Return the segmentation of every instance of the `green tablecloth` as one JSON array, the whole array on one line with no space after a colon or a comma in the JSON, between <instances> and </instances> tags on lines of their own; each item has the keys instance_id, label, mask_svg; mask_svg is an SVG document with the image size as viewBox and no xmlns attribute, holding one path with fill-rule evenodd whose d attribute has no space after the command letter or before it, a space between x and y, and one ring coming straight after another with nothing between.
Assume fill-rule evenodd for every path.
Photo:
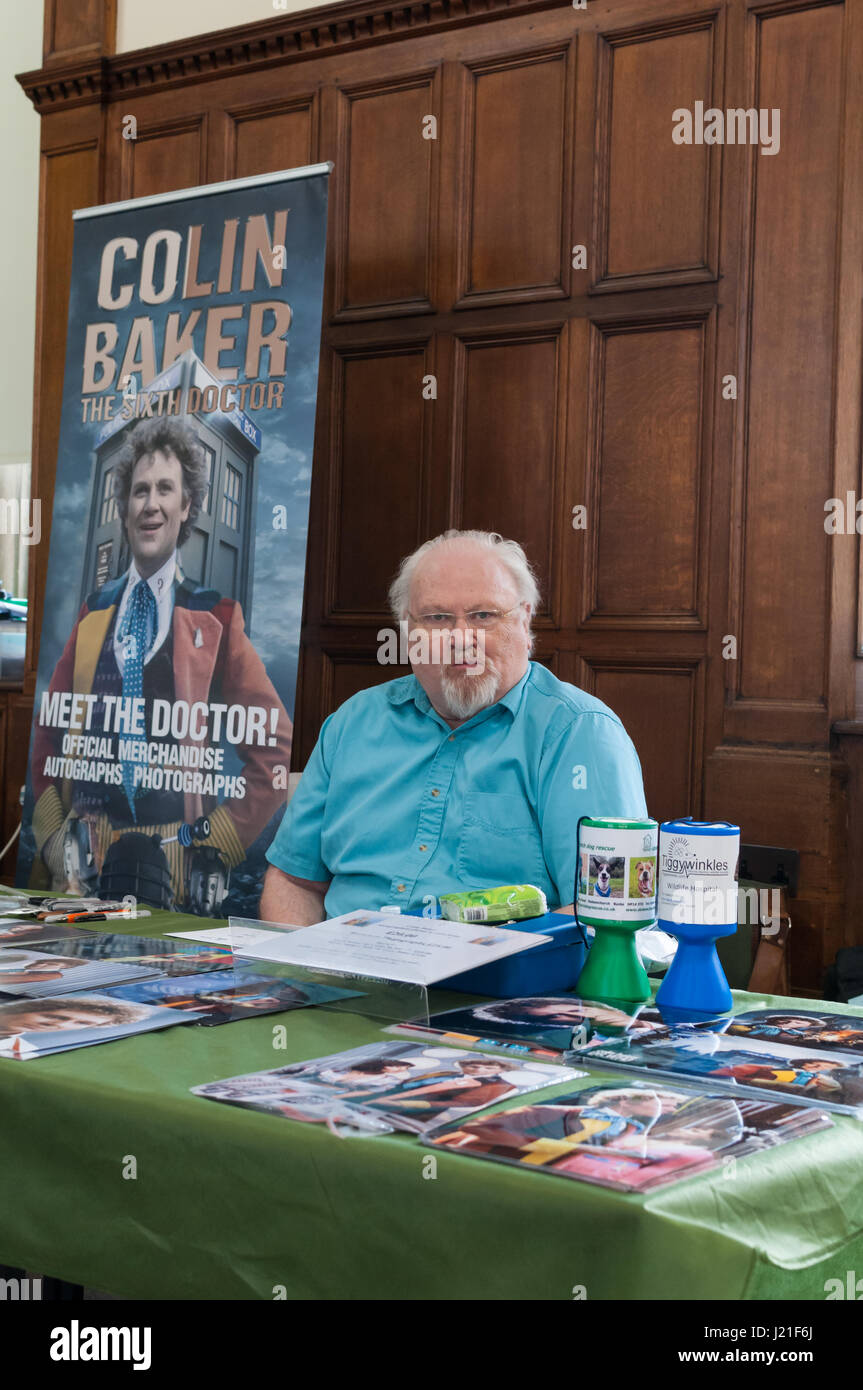
<instances>
[{"instance_id":1,"label":"green tablecloth","mask_svg":"<svg viewBox=\"0 0 863 1390\"><path fill-rule=\"evenodd\" d=\"M625 1195L547 1175L440 1152L436 1178L425 1178L423 1141L399 1136L339 1140L326 1130L193 1097L188 1087L250 1070L269 1068L381 1039L380 1025L361 1016L310 1009L207 1028L186 1026L29 1062L0 1061L0 1262L127 1297L171 1299L571 1299L578 1285L593 1299L825 1299L825 1279L863 1270L863 1123L838 1115L833 1129L738 1163L732 1177L720 1171L644 1196ZM153 934L201 927L201 921L160 913L130 929ZM288 1051L273 1048L273 1021L287 1026ZM738 993L737 1007L790 1001ZM137 1178L123 1177L131 1156L136 1160ZM441 1008L465 1000L440 995Z\"/></svg>"}]
</instances>

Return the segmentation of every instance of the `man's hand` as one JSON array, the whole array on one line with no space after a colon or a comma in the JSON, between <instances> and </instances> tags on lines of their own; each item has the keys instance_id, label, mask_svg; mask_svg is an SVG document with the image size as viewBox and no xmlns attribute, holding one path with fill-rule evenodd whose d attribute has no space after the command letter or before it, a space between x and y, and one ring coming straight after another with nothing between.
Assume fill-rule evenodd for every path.
<instances>
[{"instance_id":1,"label":"man's hand","mask_svg":"<svg viewBox=\"0 0 863 1390\"><path fill-rule=\"evenodd\" d=\"M297 926L307 926L323 921L325 917L324 899L329 886L329 881L322 882L306 880L286 874L271 864L266 873L259 909L260 920Z\"/></svg>"}]
</instances>

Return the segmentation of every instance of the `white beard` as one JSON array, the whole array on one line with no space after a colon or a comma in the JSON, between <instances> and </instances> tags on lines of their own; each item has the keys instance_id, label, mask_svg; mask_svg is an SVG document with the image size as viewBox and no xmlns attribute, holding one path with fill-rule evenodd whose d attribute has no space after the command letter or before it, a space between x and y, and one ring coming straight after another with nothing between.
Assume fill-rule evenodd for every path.
<instances>
[{"instance_id":1,"label":"white beard","mask_svg":"<svg viewBox=\"0 0 863 1390\"><path fill-rule=\"evenodd\" d=\"M451 676L444 670L441 676L441 690L450 718L468 720L481 710L496 702L499 682L499 673L491 668L490 663L486 662L486 671L481 675L465 675L460 678Z\"/></svg>"}]
</instances>

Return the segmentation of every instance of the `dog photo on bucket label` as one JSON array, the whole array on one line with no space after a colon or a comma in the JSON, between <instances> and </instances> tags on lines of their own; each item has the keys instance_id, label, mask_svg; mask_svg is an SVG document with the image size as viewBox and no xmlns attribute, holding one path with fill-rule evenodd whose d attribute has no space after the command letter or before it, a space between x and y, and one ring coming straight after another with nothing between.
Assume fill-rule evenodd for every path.
<instances>
[{"instance_id":1,"label":"dog photo on bucket label","mask_svg":"<svg viewBox=\"0 0 863 1390\"><path fill-rule=\"evenodd\" d=\"M629 871L628 894L630 898L648 899L654 897L656 877L656 855L630 860Z\"/></svg>"},{"instance_id":2,"label":"dog photo on bucket label","mask_svg":"<svg viewBox=\"0 0 863 1390\"><path fill-rule=\"evenodd\" d=\"M585 852L579 853L578 866L578 875L577 894L584 895L588 894L589 880L589 855Z\"/></svg>"},{"instance_id":3,"label":"dog photo on bucket label","mask_svg":"<svg viewBox=\"0 0 863 1390\"><path fill-rule=\"evenodd\" d=\"M600 856L590 855L590 891L592 895L607 899L624 897L624 869L625 861L623 857L604 858Z\"/></svg>"}]
</instances>

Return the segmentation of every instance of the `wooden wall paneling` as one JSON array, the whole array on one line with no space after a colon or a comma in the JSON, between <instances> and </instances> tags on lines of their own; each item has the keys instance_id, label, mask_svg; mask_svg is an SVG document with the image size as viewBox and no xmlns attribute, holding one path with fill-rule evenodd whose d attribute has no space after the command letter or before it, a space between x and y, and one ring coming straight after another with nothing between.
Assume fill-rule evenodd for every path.
<instances>
[{"instance_id":1,"label":"wooden wall paneling","mask_svg":"<svg viewBox=\"0 0 863 1390\"><path fill-rule=\"evenodd\" d=\"M577 685L584 669L579 666L579 658L574 650L554 646L554 633L539 633L533 656L534 660L542 661L559 679Z\"/></svg>"},{"instance_id":2,"label":"wooden wall paneling","mask_svg":"<svg viewBox=\"0 0 863 1390\"><path fill-rule=\"evenodd\" d=\"M732 699L735 659L725 638L738 636L731 608L732 566L740 549L737 538L743 521L736 507L735 461L743 457L745 328L745 307L739 295L745 242L744 192L748 167L748 152L745 146L730 145L723 148L718 218L720 230L718 257L719 278L716 283L716 348L712 374L706 376L705 400L712 404L712 450L710 524L705 533L704 550L710 578L707 605L708 628L704 718L705 759L724 739L726 703ZM725 17L724 106L746 109L749 89L745 55L746 16L741 5L728 6ZM728 398L727 381L732 376L736 383L737 397Z\"/></svg>"},{"instance_id":3,"label":"wooden wall paneling","mask_svg":"<svg viewBox=\"0 0 863 1390\"><path fill-rule=\"evenodd\" d=\"M464 91L467 106L461 128L466 141L464 153L464 198L458 233L458 308L566 297L569 291L572 172L575 137L573 115L577 43L573 41L536 50L520 51L492 59L464 62L468 78Z\"/></svg>"},{"instance_id":4,"label":"wooden wall paneling","mask_svg":"<svg viewBox=\"0 0 863 1390\"><path fill-rule=\"evenodd\" d=\"M574 299L585 301L593 282L599 278L599 248L597 242L597 220L594 214L595 202L594 191L597 137L597 83L599 66L598 53L599 38L595 32L586 29L579 34L576 46L574 122L576 137L573 143L572 160L573 180L572 219L568 241L569 284L570 294ZM586 256L584 265L572 266L573 249L577 246L585 248Z\"/></svg>"},{"instance_id":5,"label":"wooden wall paneling","mask_svg":"<svg viewBox=\"0 0 863 1390\"><path fill-rule=\"evenodd\" d=\"M337 164L340 168L338 216L334 240L335 320L414 314L432 311L432 270L437 258L436 232L439 140L423 138L424 118L440 111L440 71L436 68L341 89Z\"/></svg>"},{"instance_id":6,"label":"wooden wall paneling","mask_svg":"<svg viewBox=\"0 0 863 1390\"><path fill-rule=\"evenodd\" d=\"M329 161L332 165L328 191L327 248L322 310L322 342L327 344L331 335L331 328L338 305L337 295L338 290L334 267L337 241L344 223L343 205L345 201L347 172L345 158L341 92L336 85L322 77L315 95L318 109L318 133L316 158L321 161Z\"/></svg>"},{"instance_id":7,"label":"wooden wall paneling","mask_svg":"<svg viewBox=\"0 0 863 1390\"><path fill-rule=\"evenodd\" d=\"M155 193L196 186L227 177L230 122L226 108L245 104L235 84L221 81L208 84L193 84L168 93L154 90L145 83L130 83L128 88L111 89L106 105L107 132L105 166L107 200L116 201L148 194L141 189ZM134 117L136 139L124 137L129 117ZM248 105L255 99L250 92Z\"/></svg>"},{"instance_id":8,"label":"wooden wall paneling","mask_svg":"<svg viewBox=\"0 0 863 1390\"><path fill-rule=\"evenodd\" d=\"M122 139L120 159L121 199L127 199L148 196L201 185L206 179L206 114L200 113L140 125L136 139Z\"/></svg>"},{"instance_id":9,"label":"wooden wall paneling","mask_svg":"<svg viewBox=\"0 0 863 1390\"><path fill-rule=\"evenodd\" d=\"M798 894L793 903L789 949L792 990L796 992L820 987L823 969L830 962L824 951L824 932L828 913L844 913L843 880L831 872L832 780L834 775L829 751L750 746L740 744L716 748L707 763L705 783L705 815L726 818L742 825L747 842L792 847L800 852L800 878Z\"/></svg>"},{"instance_id":10,"label":"wooden wall paneling","mask_svg":"<svg viewBox=\"0 0 863 1390\"><path fill-rule=\"evenodd\" d=\"M597 271L591 288L596 292L716 279L721 146L673 143L672 109L693 108L697 99L710 106L721 99L723 80L723 14L721 8L684 19L669 19L661 13L636 29L609 28L600 33L598 53L594 239Z\"/></svg>"},{"instance_id":11,"label":"wooden wall paneling","mask_svg":"<svg viewBox=\"0 0 863 1390\"><path fill-rule=\"evenodd\" d=\"M541 664L559 679L566 679L561 674L562 662L564 655L558 648L553 645L553 634L537 634L537 640L532 659Z\"/></svg>"},{"instance_id":12,"label":"wooden wall paneling","mask_svg":"<svg viewBox=\"0 0 863 1390\"><path fill-rule=\"evenodd\" d=\"M321 723L329 711L322 702L323 660L321 648L321 626L324 614L324 585L318 577L326 574L330 521L329 509L331 458L330 436L333 398L334 351L323 343L319 365L316 411L315 446L311 482L304 590L291 760L292 770L302 770L310 753Z\"/></svg>"},{"instance_id":13,"label":"wooden wall paneling","mask_svg":"<svg viewBox=\"0 0 863 1390\"><path fill-rule=\"evenodd\" d=\"M334 354L329 447L329 520L324 617L328 623L352 623L378 617L386 608L386 590L401 557L424 539L424 500L429 464L429 417L421 386L432 365L429 340Z\"/></svg>"},{"instance_id":14,"label":"wooden wall paneling","mask_svg":"<svg viewBox=\"0 0 863 1390\"><path fill-rule=\"evenodd\" d=\"M304 629L299 656L291 756L291 771L303 771L314 747L321 725L329 710L324 689L325 664L323 651L319 642L310 641Z\"/></svg>"},{"instance_id":15,"label":"wooden wall paneling","mask_svg":"<svg viewBox=\"0 0 863 1390\"><path fill-rule=\"evenodd\" d=\"M324 341L320 355L317 389L315 440L310 494L303 607L303 630L300 651L300 677L308 645L316 645L331 605L329 576L333 568L335 555L333 501L337 494L336 473L341 445L343 372L335 350Z\"/></svg>"},{"instance_id":16,"label":"wooden wall paneling","mask_svg":"<svg viewBox=\"0 0 863 1390\"><path fill-rule=\"evenodd\" d=\"M26 779L32 716L32 698L29 694L8 692L5 698L5 717L2 737L5 744L4 760L0 783L3 789L2 814L2 844L6 843L21 819L20 790ZM12 876L17 851L12 850L2 866L4 876Z\"/></svg>"},{"instance_id":17,"label":"wooden wall paneling","mask_svg":"<svg viewBox=\"0 0 863 1390\"><path fill-rule=\"evenodd\" d=\"M232 119L224 109L209 106L206 112L206 124L204 132L204 183L223 182L233 176L230 171L234 152L233 147L234 129Z\"/></svg>"},{"instance_id":18,"label":"wooden wall paneling","mask_svg":"<svg viewBox=\"0 0 863 1390\"><path fill-rule=\"evenodd\" d=\"M303 166L317 161L319 105L317 93L311 92L304 96L235 107L226 112L229 133L226 178L237 178Z\"/></svg>"},{"instance_id":19,"label":"wooden wall paneling","mask_svg":"<svg viewBox=\"0 0 863 1390\"><path fill-rule=\"evenodd\" d=\"M454 467L453 429L455 385L460 346L450 332L437 332L432 337L433 388L437 393L434 399L424 400L429 436L429 465L424 503L426 538L435 536L457 525L458 507L457 497L458 485Z\"/></svg>"},{"instance_id":20,"label":"wooden wall paneling","mask_svg":"<svg viewBox=\"0 0 863 1390\"><path fill-rule=\"evenodd\" d=\"M579 684L609 705L621 718L641 759L649 813L661 820L689 814L699 817L701 806L703 663L697 658L687 660L595 657L579 657Z\"/></svg>"},{"instance_id":21,"label":"wooden wall paneling","mask_svg":"<svg viewBox=\"0 0 863 1390\"><path fill-rule=\"evenodd\" d=\"M538 617L540 626L559 626L559 614L554 608L560 532L555 520L561 516L564 503L566 341L560 325L531 330L502 330L457 336L454 394L454 473L456 526L494 530L521 542L539 573L542 596Z\"/></svg>"},{"instance_id":22,"label":"wooden wall paneling","mask_svg":"<svg viewBox=\"0 0 863 1390\"><path fill-rule=\"evenodd\" d=\"M703 400L713 378L712 318L688 314L627 323L593 323L590 381L592 431L588 447L587 501L589 525L581 623L595 628L705 628L706 569L703 554L709 474L710 413Z\"/></svg>"},{"instance_id":23,"label":"wooden wall paneling","mask_svg":"<svg viewBox=\"0 0 863 1390\"><path fill-rule=\"evenodd\" d=\"M468 123L470 74L463 62L445 58L441 66L440 98L441 102L438 125L439 145L438 221L437 240L439 251L435 273L435 302L441 312L451 310L460 294L459 248L463 235L463 226L468 199L467 182L467 153L469 145Z\"/></svg>"},{"instance_id":24,"label":"wooden wall paneling","mask_svg":"<svg viewBox=\"0 0 863 1390\"><path fill-rule=\"evenodd\" d=\"M363 646L338 641L339 634L332 640L311 644L304 650L301 675L298 681L297 708L302 707L307 716L302 723L296 722L290 770L302 772L313 749L323 720L349 697L363 689L409 674L409 667L379 663L376 659L376 629L370 629Z\"/></svg>"},{"instance_id":25,"label":"wooden wall paneling","mask_svg":"<svg viewBox=\"0 0 863 1390\"><path fill-rule=\"evenodd\" d=\"M590 543L590 528L596 524L596 514L575 509L587 508L588 448L591 415L590 370L591 324L587 317L573 317L568 322L566 331L567 355L565 385L565 455L563 471L563 494L560 507L560 560L552 579L555 590L551 600L553 608L559 615L560 628L573 633L578 626L582 610L582 587L586 564L586 551Z\"/></svg>"},{"instance_id":26,"label":"wooden wall paneling","mask_svg":"<svg viewBox=\"0 0 863 1390\"><path fill-rule=\"evenodd\" d=\"M844 891L840 902L831 909L825 928L824 949L827 962L839 946L863 945L863 869L859 848L863 841L863 660L863 541L858 535L833 536L831 547L831 597L832 635L829 689L831 714L836 719L833 743L841 762L834 769L833 866ZM838 297L839 309L836 369L834 481L833 495L841 497L852 491L858 500L863 494L863 445L861 423L863 336L860 317L863 310L863 220L858 213L863 201L863 109L858 101L849 98L863 65L863 16L860 6L845 5L844 122L842 136L842 202ZM848 663L849 637L858 660Z\"/></svg>"},{"instance_id":27,"label":"wooden wall paneling","mask_svg":"<svg viewBox=\"0 0 863 1390\"><path fill-rule=\"evenodd\" d=\"M409 667L379 663L375 660L342 652L332 651L324 653L326 669L325 684L328 707L334 709L358 692L384 683L410 673Z\"/></svg>"},{"instance_id":28,"label":"wooden wall paneling","mask_svg":"<svg viewBox=\"0 0 863 1390\"><path fill-rule=\"evenodd\" d=\"M844 889L843 908L835 913L835 928L843 934L842 946L863 945L863 858L858 849L863 842L863 723L856 721L839 721L835 727L842 760L836 770L841 792L837 795L836 840L844 850L844 872L841 879Z\"/></svg>"},{"instance_id":29,"label":"wooden wall paneling","mask_svg":"<svg viewBox=\"0 0 863 1390\"><path fill-rule=\"evenodd\" d=\"M841 5L820 5L751 15L747 35L752 85L751 106L781 109L781 151L775 156L749 151L747 277L740 291L748 308L748 339L743 363L746 456L736 468L744 490L738 506L741 519L733 607L734 629L740 634L733 700L725 724L726 738L823 744L827 731L829 541L824 529L824 502L832 493L832 410L836 324L837 217L838 212L843 16Z\"/></svg>"},{"instance_id":30,"label":"wooden wall paneling","mask_svg":"<svg viewBox=\"0 0 863 1390\"><path fill-rule=\"evenodd\" d=\"M863 495L863 292L863 215L863 104L852 97L863 69L863 11L859 5L844 5L844 106L841 140L841 182L839 228L837 303L837 331L833 411L834 427L833 481L831 495L844 498L852 491L858 501ZM831 573L830 609L832 634L829 681L831 718L863 720L863 700L857 708L855 675L859 675L863 690L863 661L848 662L849 646L858 658L863 657L863 540L857 535L834 536L830 545Z\"/></svg>"},{"instance_id":31,"label":"wooden wall paneling","mask_svg":"<svg viewBox=\"0 0 863 1390\"><path fill-rule=\"evenodd\" d=\"M47 64L80 62L114 53L116 34L116 0L45 0L43 27L43 61Z\"/></svg>"}]
</instances>

